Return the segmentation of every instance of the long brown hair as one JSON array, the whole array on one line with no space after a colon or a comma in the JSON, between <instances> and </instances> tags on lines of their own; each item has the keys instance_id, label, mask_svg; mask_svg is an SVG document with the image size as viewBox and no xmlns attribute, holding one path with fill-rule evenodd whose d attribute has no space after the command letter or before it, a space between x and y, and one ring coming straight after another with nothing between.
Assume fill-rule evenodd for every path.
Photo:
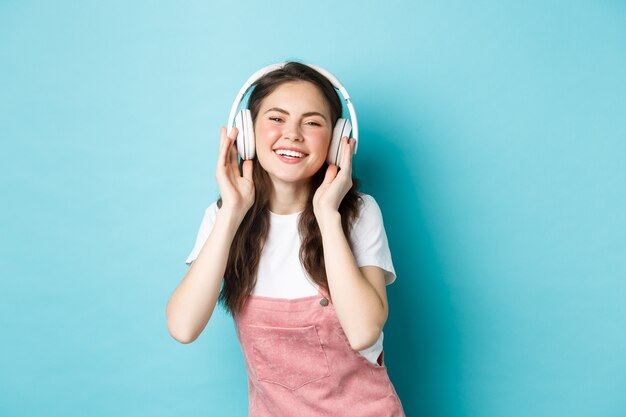
<instances>
[{"instance_id":1,"label":"long brown hair","mask_svg":"<svg viewBox=\"0 0 626 417\"><path fill-rule=\"evenodd\" d=\"M258 267L270 225L269 196L273 186L268 175L255 157L253 161L253 179L255 187L255 202L245 216L234 237L230 250L219 300L230 313L235 315L242 310L249 295L255 286ZM277 87L286 82L305 81L313 83L322 93L330 108L333 127L342 114L342 104L331 82L325 77L309 66L296 62L289 62L281 68L268 73L256 82L247 104L255 122L263 99L273 92ZM299 217L298 228L301 241L299 257L306 272L314 282L328 291L328 283L325 267L321 233L313 211L312 199L315 192L323 181L328 164L326 163L313 175L309 183L309 191L306 207ZM357 189L360 182L353 176L353 185L340 204L339 211L341 215L342 228L347 237L353 223L357 216L360 198ZM221 197L217 204L221 208Z\"/></svg>"}]
</instances>

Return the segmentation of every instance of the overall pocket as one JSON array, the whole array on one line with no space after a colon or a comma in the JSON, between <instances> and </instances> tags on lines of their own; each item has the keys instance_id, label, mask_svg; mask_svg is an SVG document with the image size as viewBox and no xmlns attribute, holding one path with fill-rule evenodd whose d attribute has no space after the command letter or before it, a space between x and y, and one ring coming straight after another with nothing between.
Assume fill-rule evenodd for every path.
<instances>
[{"instance_id":1,"label":"overall pocket","mask_svg":"<svg viewBox=\"0 0 626 417\"><path fill-rule=\"evenodd\" d=\"M244 325L239 328L239 335L248 364L254 373L257 380L279 385L292 390L296 390L309 383L330 376L328 361L315 326L288 328Z\"/></svg>"}]
</instances>

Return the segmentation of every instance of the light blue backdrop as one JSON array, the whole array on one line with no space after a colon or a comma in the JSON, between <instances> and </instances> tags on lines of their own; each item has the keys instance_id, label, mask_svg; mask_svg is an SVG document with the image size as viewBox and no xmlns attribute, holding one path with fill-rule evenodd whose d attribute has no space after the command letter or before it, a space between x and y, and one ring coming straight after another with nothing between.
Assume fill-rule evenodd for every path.
<instances>
[{"instance_id":1,"label":"light blue backdrop","mask_svg":"<svg viewBox=\"0 0 626 417\"><path fill-rule=\"evenodd\" d=\"M316 63L336 74L351 92L361 123L361 143L355 163L365 191L374 195L382 207L399 280L388 288L392 312L386 328L386 358L391 376L409 416L482 417L626 416L626 55L626 4L621 1L411 1L57 2L0 0L0 211L0 416L245 416L247 403L245 370L230 318L219 313L195 343L182 346L167 335L164 305L185 272L184 260L191 249L204 208L218 196L213 174L220 126L225 124L231 101L244 80L259 67L288 58Z\"/></svg>"}]
</instances>

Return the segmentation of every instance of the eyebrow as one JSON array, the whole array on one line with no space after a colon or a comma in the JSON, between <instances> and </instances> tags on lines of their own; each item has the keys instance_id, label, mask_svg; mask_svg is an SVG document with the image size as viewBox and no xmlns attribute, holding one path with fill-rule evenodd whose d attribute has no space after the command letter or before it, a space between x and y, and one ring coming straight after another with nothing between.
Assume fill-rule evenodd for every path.
<instances>
[{"instance_id":1,"label":"eyebrow","mask_svg":"<svg viewBox=\"0 0 626 417\"><path fill-rule=\"evenodd\" d=\"M303 114L302 116L305 117L316 115L321 117L326 121L327 121L326 117L321 113L313 111L312 112L308 112ZM271 111L276 111L284 114L289 115L289 112L283 109L276 107L274 107L269 109L265 112L263 113L265 114Z\"/></svg>"}]
</instances>

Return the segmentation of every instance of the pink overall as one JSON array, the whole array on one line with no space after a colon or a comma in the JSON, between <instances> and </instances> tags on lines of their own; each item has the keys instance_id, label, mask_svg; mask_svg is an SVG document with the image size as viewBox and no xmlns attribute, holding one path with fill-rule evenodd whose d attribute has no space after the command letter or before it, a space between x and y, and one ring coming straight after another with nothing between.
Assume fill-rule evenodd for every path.
<instances>
[{"instance_id":1,"label":"pink overall","mask_svg":"<svg viewBox=\"0 0 626 417\"><path fill-rule=\"evenodd\" d=\"M243 311L235 317L238 334L244 356L249 382L249 417L315 417L319 416L388 417L404 417L403 409L395 390L388 376L386 367L373 364L351 348L336 315L334 308L325 295L320 295L290 300L257 296L250 296Z\"/></svg>"}]
</instances>

